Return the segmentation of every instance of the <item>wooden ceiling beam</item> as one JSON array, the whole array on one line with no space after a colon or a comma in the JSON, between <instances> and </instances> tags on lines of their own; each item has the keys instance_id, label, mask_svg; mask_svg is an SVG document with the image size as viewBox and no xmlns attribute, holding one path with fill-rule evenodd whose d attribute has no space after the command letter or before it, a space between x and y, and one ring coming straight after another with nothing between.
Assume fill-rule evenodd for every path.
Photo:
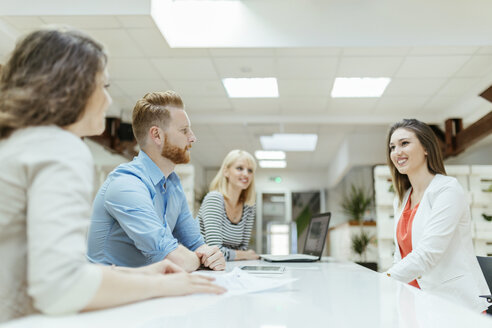
<instances>
[{"instance_id":1,"label":"wooden ceiling beam","mask_svg":"<svg viewBox=\"0 0 492 328\"><path fill-rule=\"evenodd\" d=\"M468 147L492 133L492 111L468 127L456 133L456 147L453 156L454 156L464 151Z\"/></svg>"},{"instance_id":2,"label":"wooden ceiling beam","mask_svg":"<svg viewBox=\"0 0 492 328\"><path fill-rule=\"evenodd\" d=\"M464 151L470 146L492 133L492 110L489 113L471 125L464 129L462 119L456 118L452 118L445 121L445 129L444 133L437 125L430 125L439 140L441 145L441 149L443 153L443 157L446 158L458 155Z\"/></svg>"}]
</instances>

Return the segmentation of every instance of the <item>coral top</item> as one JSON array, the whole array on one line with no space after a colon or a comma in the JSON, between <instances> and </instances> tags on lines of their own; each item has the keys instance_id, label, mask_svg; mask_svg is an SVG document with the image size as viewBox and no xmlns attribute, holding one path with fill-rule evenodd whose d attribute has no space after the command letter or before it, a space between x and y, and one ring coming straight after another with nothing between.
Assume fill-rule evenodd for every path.
<instances>
[{"instance_id":1,"label":"coral top","mask_svg":"<svg viewBox=\"0 0 492 328\"><path fill-rule=\"evenodd\" d=\"M410 208L410 195L403 211L397 226L396 235L402 259L406 257L412 250L412 224L416 213L419 206L419 202L414 208ZM417 281L413 279L409 284L415 287L420 289Z\"/></svg>"}]
</instances>

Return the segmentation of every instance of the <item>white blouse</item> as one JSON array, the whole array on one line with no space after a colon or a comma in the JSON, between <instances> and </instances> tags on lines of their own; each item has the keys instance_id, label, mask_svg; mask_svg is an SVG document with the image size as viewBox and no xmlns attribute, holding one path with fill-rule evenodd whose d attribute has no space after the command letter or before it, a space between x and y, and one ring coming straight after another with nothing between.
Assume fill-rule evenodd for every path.
<instances>
[{"instance_id":1,"label":"white blouse","mask_svg":"<svg viewBox=\"0 0 492 328\"><path fill-rule=\"evenodd\" d=\"M101 270L86 260L86 232L89 224L93 183L93 164L91 155L87 147L77 136L58 127L46 126L25 128L14 132L9 138L0 140L0 258L2 262L0 269L0 322L41 311L50 314L71 313L83 309L93 297L98 289L102 278Z\"/></svg>"}]
</instances>

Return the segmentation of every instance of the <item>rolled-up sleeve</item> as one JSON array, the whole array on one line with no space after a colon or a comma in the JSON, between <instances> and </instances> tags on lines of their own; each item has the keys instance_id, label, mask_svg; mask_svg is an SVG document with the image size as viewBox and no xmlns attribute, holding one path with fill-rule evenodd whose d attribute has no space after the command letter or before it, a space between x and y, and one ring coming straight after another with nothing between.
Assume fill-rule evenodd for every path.
<instances>
[{"instance_id":1,"label":"rolled-up sleeve","mask_svg":"<svg viewBox=\"0 0 492 328\"><path fill-rule=\"evenodd\" d=\"M61 144L57 150L58 156L38 163L33 167L27 167L28 175L27 237L28 291L36 308L45 313L52 314L73 313L81 310L90 302L99 288L102 278L102 272L98 266L88 263L86 257L86 236L90 215L93 169L91 155L81 141L77 148L73 143Z\"/></svg>"},{"instance_id":2,"label":"rolled-up sleeve","mask_svg":"<svg viewBox=\"0 0 492 328\"><path fill-rule=\"evenodd\" d=\"M157 215L152 200L152 196L146 186L138 177L130 175L122 175L113 179L109 185L105 194L104 204L105 208L118 223L135 245L151 263L157 262L163 259L178 247L178 241L173 236L172 232L167 224Z\"/></svg>"}]
</instances>

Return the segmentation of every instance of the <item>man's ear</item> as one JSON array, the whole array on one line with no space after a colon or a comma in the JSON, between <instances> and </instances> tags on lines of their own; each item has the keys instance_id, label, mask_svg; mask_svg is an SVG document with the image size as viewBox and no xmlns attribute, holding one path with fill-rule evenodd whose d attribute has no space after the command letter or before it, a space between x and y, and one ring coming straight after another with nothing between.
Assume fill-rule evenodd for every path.
<instances>
[{"instance_id":1,"label":"man's ear","mask_svg":"<svg viewBox=\"0 0 492 328\"><path fill-rule=\"evenodd\" d=\"M152 126L149 130L149 137L152 142L153 143L159 146L162 146L165 138L163 130L156 126Z\"/></svg>"}]
</instances>

